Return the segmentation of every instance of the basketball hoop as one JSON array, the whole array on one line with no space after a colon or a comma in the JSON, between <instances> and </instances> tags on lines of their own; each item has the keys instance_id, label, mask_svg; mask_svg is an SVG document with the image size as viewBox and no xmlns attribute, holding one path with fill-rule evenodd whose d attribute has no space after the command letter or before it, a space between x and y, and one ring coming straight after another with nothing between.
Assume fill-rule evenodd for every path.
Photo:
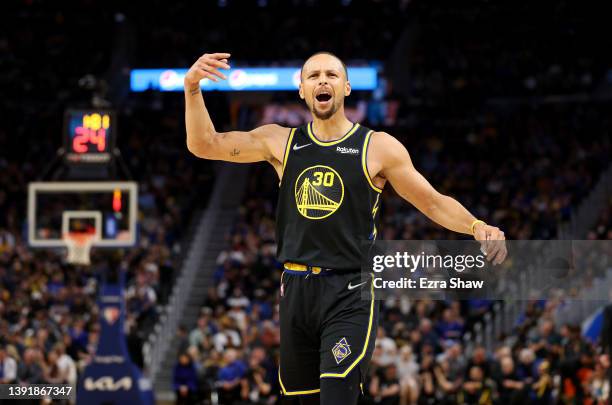
<instances>
[{"instance_id":1,"label":"basketball hoop","mask_svg":"<svg viewBox=\"0 0 612 405\"><path fill-rule=\"evenodd\" d=\"M67 254L66 261L69 263L79 265L90 265L90 253L92 245L98 238L96 233L78 232L69 232L64 235L64 239L67 249Z\"/></svg>"}]
</instances>

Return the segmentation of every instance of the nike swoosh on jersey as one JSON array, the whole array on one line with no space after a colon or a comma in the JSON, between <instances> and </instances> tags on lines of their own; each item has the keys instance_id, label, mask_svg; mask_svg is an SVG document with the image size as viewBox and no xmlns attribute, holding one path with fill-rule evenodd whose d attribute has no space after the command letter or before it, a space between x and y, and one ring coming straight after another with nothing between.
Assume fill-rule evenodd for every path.
<instances>
[{"instance_id":1,"label":"nike swoosh on jersey","mask_svg":"<svg viewBox=\"0 0 612 405\"><path fill-rule=\"evenodd\" d=\"M312 143L310 143L308 144L300 145L294 144L293 149L295 151L296 151L305 147L312 145Z\"/></svg>"},{"instance_id":2,"label":"nike swoosh on jersey","mask_svg":"<svg viewBox=\"0 0 612 405\"><path fill-rule=\"evenodd\" d=\"M358 283L360 284L352 285L350 282L347 289L352 290L358 287L367 283L367 280L366 282Z\"/></svg>"}]
</instances>

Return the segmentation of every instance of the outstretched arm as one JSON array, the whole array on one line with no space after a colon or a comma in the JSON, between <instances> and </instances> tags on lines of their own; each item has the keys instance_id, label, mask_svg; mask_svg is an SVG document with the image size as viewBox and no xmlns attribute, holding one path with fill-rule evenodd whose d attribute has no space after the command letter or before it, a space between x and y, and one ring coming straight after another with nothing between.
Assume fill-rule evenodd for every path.
<instances>
[{"instance_id":1,"label":"outstretched arm","mask_svg":"<svg viewBox=\"0 0 612 405\"><path fill-rule=\"evenodd\" d=\"M185 104L185 118L187 137L186 141L189 151L201 158L246 163L266 160L274 164L278 161L282 161L282 153L289 133L288 129L274 124L261 126L249 132L235 131L221 133L217 132L206 108L200 87L200 80L208 79L216 82L227 78L219 69L229 69L228 60L230 53L214 53L212 54L205 54L196 61L186 74L184 82Z\"/></svg>"},{"instance_id":2,"label":"outstretched arm","mask_svg":"<svg viewBox=\"0 0 612 405\"><path fill-rule=\"evenodd\" d=\"M390 135L382 132L373 133L371 145L376 156L376 160L380 162L380 168L378 175L388 180L399 195L436 223L452 231L473 235L476 240L484 241L483 246L487 254L487 259L496 264L501 263L505 258L507 253L505 244L491 242L505 240L504 233L498 228L478 220L464 207L456 200L440 193L416 170L406 149L399 141Z\"/></svg>"}]
</instances>

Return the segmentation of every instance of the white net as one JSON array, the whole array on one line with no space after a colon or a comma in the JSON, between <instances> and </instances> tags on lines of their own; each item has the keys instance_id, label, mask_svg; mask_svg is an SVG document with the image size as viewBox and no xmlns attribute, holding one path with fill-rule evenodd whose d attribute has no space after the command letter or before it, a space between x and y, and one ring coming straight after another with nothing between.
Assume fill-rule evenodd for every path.
<instances>
[{"instance_id":1,"label":"white net","mask_svg":"<svg viewBox=\"0 0 612 405\"><path fill-rule=\"evenodd\" d=\"M96 233L67 233L64 237L67 249L67 254L66 261L69 263L79 265L90 265L90 253L92 245L96 239Z\"/></svg>"}]
</instances>

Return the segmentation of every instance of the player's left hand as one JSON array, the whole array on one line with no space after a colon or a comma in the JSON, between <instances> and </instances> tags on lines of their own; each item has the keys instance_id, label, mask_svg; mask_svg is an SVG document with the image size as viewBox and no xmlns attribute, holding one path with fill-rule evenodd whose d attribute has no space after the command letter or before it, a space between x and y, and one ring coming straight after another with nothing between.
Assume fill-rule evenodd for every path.
<instances>
[{"instance_id":1,"label":"player's left hand","mask_svg":"<svg viewBox=\"0 0 612 405\"><path fill-rule=\"evenodd\" d=\"M507 255L507 250L504 232L497 227L482 223L478 223L474 229L474 238L481 243L481 249L485 255L488 261L495 265L500 264L504 261Z\"/></svg>"}]
</instances>

